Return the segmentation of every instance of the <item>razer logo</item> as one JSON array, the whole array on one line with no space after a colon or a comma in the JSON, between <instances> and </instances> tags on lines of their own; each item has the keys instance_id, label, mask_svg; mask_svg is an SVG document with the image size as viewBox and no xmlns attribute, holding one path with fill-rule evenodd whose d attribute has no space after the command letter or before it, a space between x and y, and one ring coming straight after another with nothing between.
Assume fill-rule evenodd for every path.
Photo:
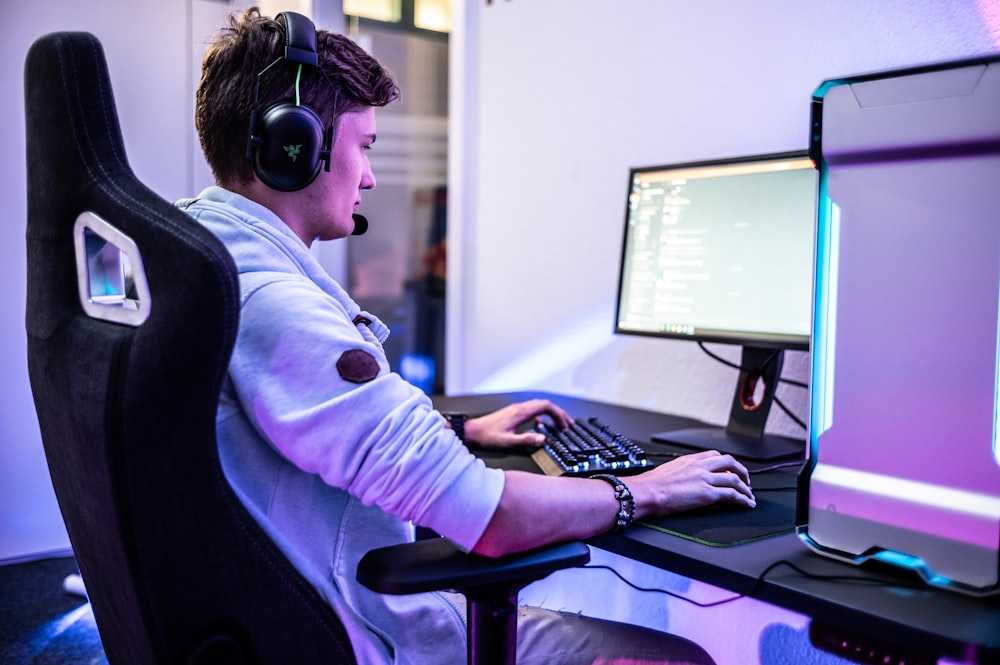
<instances>
[{"instance_id":1,"label":"razer logo","mask_svg":"<svg viewBox=\"0 0 1000 665\"><path fill-rule=\"evenodd\" d=\"M301 151L302 145L301 143L296 145L291 145L283 146L283 148L294 163Z\"/></svg>"}]
</instances>

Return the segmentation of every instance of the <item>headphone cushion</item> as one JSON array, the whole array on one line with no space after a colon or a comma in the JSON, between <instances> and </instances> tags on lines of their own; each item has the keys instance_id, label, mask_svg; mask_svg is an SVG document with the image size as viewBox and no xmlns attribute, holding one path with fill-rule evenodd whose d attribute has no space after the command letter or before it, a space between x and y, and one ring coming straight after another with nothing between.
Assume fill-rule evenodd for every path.
<instances>
[{"instance_id":1,"label":"headphone cushion","mask_svg":"<svg viewBox=\"0 0 1000 665\"><path fill-rule=\"evenodd\" d=\"M312 108L287 101L272 105L261 116L256 134L260 141L255 151L254 165L257 175L264 184L279 191L296 191L309 185L319 173L325 132L323 122Z\"/></svg>"}]
</instances>

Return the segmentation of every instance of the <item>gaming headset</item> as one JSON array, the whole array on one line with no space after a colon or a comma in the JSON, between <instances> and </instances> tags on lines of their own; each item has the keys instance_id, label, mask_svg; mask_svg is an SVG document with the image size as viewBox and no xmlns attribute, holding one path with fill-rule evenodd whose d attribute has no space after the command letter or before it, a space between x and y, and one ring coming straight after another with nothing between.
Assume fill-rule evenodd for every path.
<instances>
[{"instance_id":1,"label":"gaming headset","mask_svg":"<svg viewBox=\"0 0 1000 665\"><path fill-rule=\"evenodd\" d=\"M250 121L250 134L247 147L247 157L253 160L254 170L259 179L270 188L285 192L297 191L306 187L318 176L321 166L329 172L331 147L333 138L333 126L325 127L318 113L299 99L299 84L304 67L318 67L315 26L307 16L292 12L282 12L285 19L285 37L284 54L258 73L253 108ZM295 98L274 103L258 115L257 109L260 77L272 67L282 61L298 64L295 81Z\"/></svg>"}]
</instances>

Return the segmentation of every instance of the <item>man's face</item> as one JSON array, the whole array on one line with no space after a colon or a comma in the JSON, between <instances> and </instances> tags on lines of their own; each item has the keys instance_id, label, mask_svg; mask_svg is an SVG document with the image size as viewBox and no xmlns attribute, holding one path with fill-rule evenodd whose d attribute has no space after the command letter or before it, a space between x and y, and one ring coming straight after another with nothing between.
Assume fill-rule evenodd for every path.
<instances>
[{"instance_id":1,"label":"man's face","mask_svg":"<svg viewBox=\"0 0 1000 665\"><path fill-rule=\"evenodd\" d=\"M359 111L340 114L336 125L331 153L330 172L321 171L316 180L303 192L306 196L306 218L309 236L322 240L342 238L351 234L354 228L353 216L361 201L361 191L375 188L376 182L370 166L367 153L375 140L375 107L367 107Z\"/></svg>"}]
</instances>

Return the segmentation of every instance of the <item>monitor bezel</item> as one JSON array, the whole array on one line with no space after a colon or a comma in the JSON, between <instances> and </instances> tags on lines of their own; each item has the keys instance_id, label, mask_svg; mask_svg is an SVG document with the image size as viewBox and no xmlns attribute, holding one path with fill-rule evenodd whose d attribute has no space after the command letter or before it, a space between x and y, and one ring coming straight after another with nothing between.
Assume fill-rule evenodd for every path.
<instances>
[{"instance_id":1,"label":"monitor bezel","mask_svg":"<svg viewBox=\"0 0 1000 665\"><path fill-rule=\"evenodd\" d=\"M711 329L699 330L692 333L638 330L621 327L620 322L628 245L630 206L632 183L635 175L657 171L674 170L793 160L811 159L809 150L798 150L745 155L705 160L671 163L630 168L628 173L619 260L614 319L614 333L618 335L728 344L771 349L781 349L809 351L812 323L812 311L809 316L810 333L805 335L772 333L760 331L727 331ZM815 221L814 217L812 255L815 262Z\"/></svg>"}]
</instances>

